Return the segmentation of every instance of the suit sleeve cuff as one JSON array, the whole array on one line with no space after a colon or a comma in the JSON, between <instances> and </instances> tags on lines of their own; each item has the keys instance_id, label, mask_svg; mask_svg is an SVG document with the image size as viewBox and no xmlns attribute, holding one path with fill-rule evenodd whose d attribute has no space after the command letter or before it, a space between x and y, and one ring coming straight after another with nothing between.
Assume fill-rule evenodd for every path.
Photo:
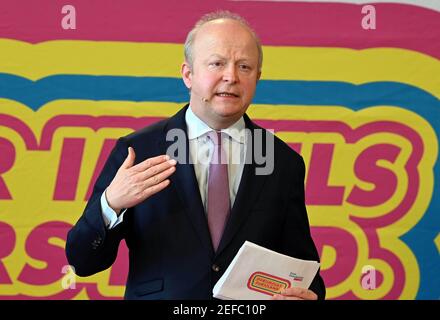
<instances>
[{"instance_id":1,"label":"suit sleeve cuff","mask_svg":"<svg viewBox=\"0 0 440 320\"><path fill-rule=\"evenodd\" d=\"M123 216L127 209L122 210L121 214L118 216L114 210L109 206L106 197L106 190L102 193L101 199L101 203L102 215L106 226L109 230L115 227L123 221Z\"/></svg>"}]
</instances>

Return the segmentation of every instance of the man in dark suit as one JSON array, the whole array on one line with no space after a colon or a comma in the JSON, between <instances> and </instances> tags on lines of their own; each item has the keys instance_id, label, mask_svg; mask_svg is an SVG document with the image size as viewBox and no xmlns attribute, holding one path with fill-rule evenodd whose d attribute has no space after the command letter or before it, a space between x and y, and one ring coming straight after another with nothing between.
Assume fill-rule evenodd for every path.
<instances>
[{"instance_id":1,"label":"man in dark suit","mask_svg":"<svg viewBox=\"0 0 440 320\"><path fill-rule=\"evenodd\" d=\"M79 276L88 276L106 269L115 261L120 240L124 238L129 249L129 270L125 295L125 299L212 299L212 289L246 240L296 258L319 261L319 257L311 236L304 198L305 165L302 158L282 141L253 123L245 113L254 95L257 82L261 75L262 57L261 45L256 35L242 18L228 12L218 12L203 17L188 35L185 45L185 61L182 66L183 81L190 91L190 103L172 117L119 139L95 185L93 193L80 219L69 232L66 245L66 256ZM272 298L276 299L324 299L325 286L318 272L309 289L291 288ZM261 162L255 161L255 150L266 150L266 172Z\"/></svg>"}]
</instances>

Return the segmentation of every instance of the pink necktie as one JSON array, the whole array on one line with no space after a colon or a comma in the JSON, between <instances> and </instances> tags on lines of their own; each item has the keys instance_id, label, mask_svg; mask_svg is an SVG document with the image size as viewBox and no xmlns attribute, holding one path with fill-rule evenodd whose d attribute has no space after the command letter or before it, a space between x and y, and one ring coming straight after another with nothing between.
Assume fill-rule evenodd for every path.
<instances>
[{"instance_id":1,"label":"pink necktie","mask_svg":"<svg viewBox=\"0 0 440 320\"><path fill-rule=\"evenodd\" d=\"M215 251L217 250L230 210L229 186L228 179L228 168L226 156L222 146L221 132L210 131L208 135L214 144L214 149L209 168L208 187L208 196L207 217L213 246Z\"/></svg>"}]
</instances>

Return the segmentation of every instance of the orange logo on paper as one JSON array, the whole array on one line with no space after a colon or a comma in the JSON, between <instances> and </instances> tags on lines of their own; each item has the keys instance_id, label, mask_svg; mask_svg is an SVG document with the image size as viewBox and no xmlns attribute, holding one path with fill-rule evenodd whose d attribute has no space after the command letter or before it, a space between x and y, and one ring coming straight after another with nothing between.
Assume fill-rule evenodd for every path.
<instances>
[{"instance_id":1,"label":"orange logo on paper","mask_svg":"<svg viewBox=\"0 0 440 320\"><path fill-rule=\"evenodd\" d=\"M251 290L257 291L265 294L272 295L278 293L283 289L289 288L291 285L290 281L279 277L262 272L254 272L250 277L248 281L247 287Z\"/></svg>"}]
</instances>

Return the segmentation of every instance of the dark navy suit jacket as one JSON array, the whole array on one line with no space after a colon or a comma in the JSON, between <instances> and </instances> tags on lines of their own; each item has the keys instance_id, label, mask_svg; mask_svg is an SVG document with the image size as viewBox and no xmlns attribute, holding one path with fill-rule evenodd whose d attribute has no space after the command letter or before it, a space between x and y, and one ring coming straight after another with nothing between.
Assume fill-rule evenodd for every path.
<instances>
[{"instance_id":1,"label":"dark navy suit jacket","mask_svg":"<svg viewBox=\"0 0 440 320\"><path fill-rule=\"evenodd\" d=\"M68 234L66 245L67 259L79 276L88 276L109 268L115 261L120 240L124 238L129 249L129 269L125 294L125 299L212 299L212 288L228 266L242 245L247 240L276 251L296 258L319 261L319 257L310 233L304 198L304 186L305 166L302 158L281 140L275 137L274 146L274 169L271 175L255 175L256 163L245 164L237 195L218 250L214 252L193 165L177 163L175 173L170 177L171 185L136 206L127 210L123 222L110 230L106 229L101 210L100 198L127 156L129 145L135 149L137 163L154 156L165 154L172 141L166 141L167 131L176 127L186 131L185 114L187 106L172 117L140 130L118 140L99 177L83 214ZM310 288L323 300L325 296L325 286L318 272ZM252 130L261 128L257 126L245 115L246 127ZM189 158L189 147L186 152Z\"/></svg>"}]
</instances>

